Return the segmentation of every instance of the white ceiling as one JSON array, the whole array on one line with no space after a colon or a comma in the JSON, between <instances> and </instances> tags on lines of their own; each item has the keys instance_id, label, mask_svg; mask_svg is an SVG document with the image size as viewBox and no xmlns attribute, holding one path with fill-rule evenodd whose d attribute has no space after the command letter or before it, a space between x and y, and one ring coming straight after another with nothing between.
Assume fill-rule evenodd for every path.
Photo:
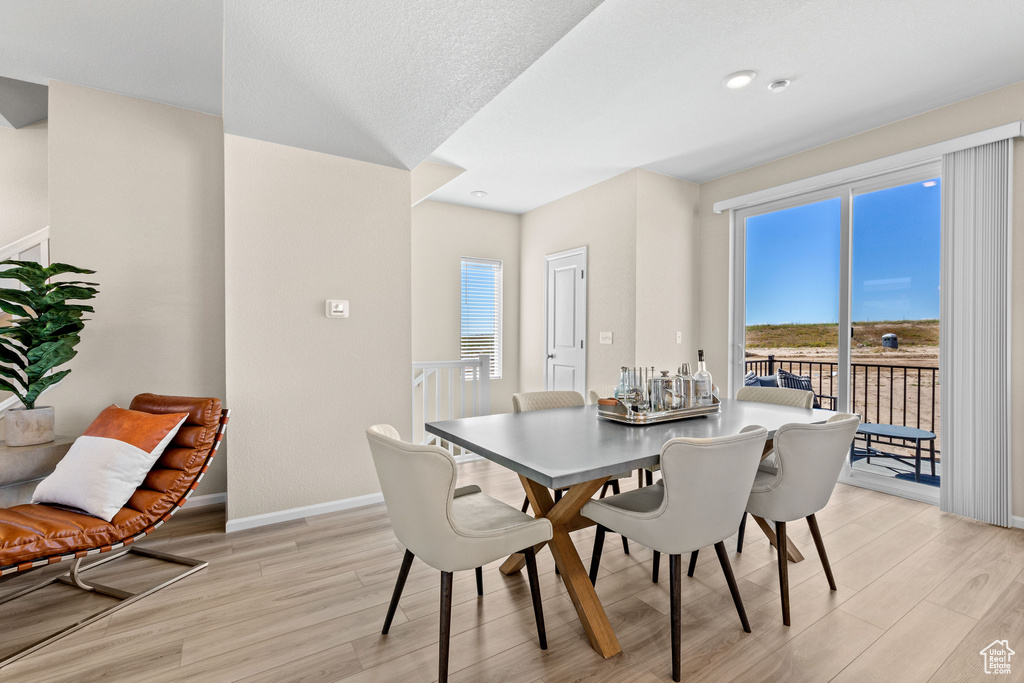
<instances>
[{"instance_id":1,"label":"white ceiling","mask_svg":"<svg viewBox=\"0 0 1024 683\"><path fill-rule=\"evenodd\" d=\"M67 82L212 114L221 114L223 10L221 0L4 0L0 7L0 76L46 85L50 79Z\"/></svg>"},{"instance_id":2,"label":"white ceiling","mask_svg":"<svg viewBox=\"0 0 1024 683\"><path fill-rule=\"evenodd\" d=\"M411 170L591 11L601 0L548 1L544 0L433 0L424 3L405 0L304 0L227 0L225 7L225 132Z\"/></svg>"},{"instance_id":3,"label":"white ceiling","mask_svg":"<svg viewBox=\"0 0 1024 683\"><path fill-rule=\"evenodd\" d=\"M436 150L430 159L468 169L430 199L521 213L637 166L700 183L1024 79L1024 2L1001 0L865 0L846 2L812 0L687 2L607 0ZM760 75L748 88L731 92L721 85L727 73L754 68ZM769 93L767 83L784 77L794 81L784 93ZM471 197L472 190L487 190L487 198Z\"/></svg>"},{"instance_id":4,"label":"white ceiling","mask_svg":"<svg viewBox=\"0 0 1024 683\"><path fill-rule=\"evenodd\" d=\"M1024 79L1024 3L1017 0L773 0L558 0L431 0L99 0L4 0L0 7L0 76L40 84L56 79L218 115L223 97L226 132L409 169L427 158L468 170L432 195L433 199L520 213L638 166L699 183ZM745 90L729 91L720 85L724 75L740 69L755 69L761 76ZM778 77L794 79L786 93L770 94L766 85ZM468 194L477 189L490 193L482 199Z\"/></svg>"}]
</instances>

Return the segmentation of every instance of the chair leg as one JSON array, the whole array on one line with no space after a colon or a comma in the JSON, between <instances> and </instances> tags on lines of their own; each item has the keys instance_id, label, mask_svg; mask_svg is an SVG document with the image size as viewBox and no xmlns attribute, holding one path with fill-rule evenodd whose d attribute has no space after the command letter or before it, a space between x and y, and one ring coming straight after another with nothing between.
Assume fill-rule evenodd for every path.
<instances>
[{"instance_id":1,"label":"chair leg","mask_svg":"<svg viewBox=\"0 0 1024 683\"><path fill-rule=\"evenodd\" d=\"M715 544L715 549L728 585L744 631L750 634L751 630L735 578L724 544L725 543L721 541Z\"/></svg>"},{"instance_id":2,"label":"chair leg","mask_svg":"<svg viewBox=\"0 0 1024 683\"><path fill-rule=\"evenodd\" d=\"M837 590L833 575L820 532L815 515L813 514L806 518L823 568L831 590L833 591Z\"/></svg>"},{"instance_id":3,"label":"chair leg","mask_svg":"<svg viewBox=\"0 0 1024 683\"><path fill-rule=\"evenodd\" d=\"M528 496L524 498L524 502L522 506L521 511L526 514L528 510L530 505Z\"/></svg>"},{"instance_id":4,"label":"chair leg","mask_svg":"<svg viewBox=\"0 0 1024 683\"><path fill-rule=\"evenodd\" d=\"M483 584L483 580L482 567L477 567L475 570L477 591L478 595L482 597L484 595Z\"/></svg>"},{"instance_id":5,"label":"chair leg","mask_svg":"<svg viewBox=\"0 0 1024 683\"><path fill-rule=\"evenodd\" d=\"M646 483L647 487L653 485L653 472L649 470L645 470Z\"/></svg>"},{"instance_id":6,"label":"chair leg","mask_svg":"<svg viewBox=\"0 0 1024 683\"><path fill-rule=\"evenodd\" d=\"M687 573L688 577L693 577L698 557L699 550L693 550L690 556L689 564Z\"/></svg>"},{"instance_id":7,"label":"chair leg","mask_svg":"<svg viewBox=\"0 0 1024 683\"><path fill-rule=\"evenodd\" d=\"M786 522L776 522L776 535L780 588L784 626L790 626L789 584L788 579L788 560L787 547Z\"/></svg>"},{"instance_id":8,"label":"chair leg","mask_svg":"<svg viewBox=\"0 0 1024 683\"><path fill-rule=\"evenodd\" d=\"M655 550L653 552L653 558L652 581L654 583L658 583L659 579L660 559L661 555L659 551Z\"/></svg>"},{"instance_id":9,"label":"chair leg","mask_svg":"<svg viewBox=\"0 0 1024 683\"><path fill-rule=\"evenodd\" d=\"M388 634L392 622L398 606L401 595L403 591L414 556L412 552L407 549L405 552L390 604L388 609L382 631L382 634Z\"/></svg>"},{"instance_id":10,"label":"chair leg","mask_svg":"<svg viewBox=\"0 0 1024 683\"><path fill-rule=\"evenodd\" d=\"M644 470L639 468L637 471L637 488L640 488L644 486L644 474L643 476Z\"/></svg>"},{"instance_id":11,"label":"chair leg","mask_svg":"<svg viewBox=\"0 0 1024 683\"><path fill-rule=\"evenodd\" d=\"M554 500L556 503L559 502L562 496L562 490L558 489L554 489Z\"/></svg>"},{"instance_id":12,"label":"chair leg","mask_svg":"<svg viewBox=\"0 0 1024 683\"><path fill-rule=\"evenodd\" d=\"M737 549L737 554L742 552L746 521L747 521L747 514L748 513L744 512L739 528L738 532Z\"/></svg>"},{"instance_id":13,"label":"chair leg","mask_svg":"<svg viewBox=\"0 0 1024 683\"><path fill-rule=\"evenodd\" d=\"M623 536L621 537L624 553L624 554L629 555L630 553L627 537Z\"/></svg>"},{"instance_id":14,"label":"chair leg","mask_svg":"<svg viewBox=\"0 0 1024 683\"><path fill-rule=\"evenodd\" d=\"M536 559L533 547L531 546L522 551L526 561L528 577L529 580L540 646L543 651L547 649L546 631L545 627Z\"/></svg>"},{"instance_id":15,"label":"chair leg","mask_svg":"<svg viewBox=\"0 0 1024 683\"><path fill-rule=\"evenodd\" d=\"M440 622L439 649L439 672L438 679L439 683L447 683L448 675L449 646L451 626L451 612L453 589L453 572L441 572Z\"/></svg>"},{"instance_id":16,"label":"chair leg","mask_svg":"<svg viewBox=\"0 0 1024 683\"><path fill-rule=\"evenodd\" d=\"M681 680L681 555L673 553L670 557L670 603L672 647L672 679L677 682Z\"/></svg>"},{"instance_id":17,"label":"chair leg","mask_svg":"<svg viewBox=\"0 0 1024 683\"><path fill-rule=\"evenodd\" d=\"M599 499L603 499L605 498L610 485L610 483L606 482L602 487Z\"/></svg>"},{"instance_id":18,"label":"chair leg","mask_svg":"<svg viewBox=\"0 0 1024 683\"><path fill-rule=\"evenodd\" d=\"M618 495L620 492L620 486L618 480L611 480L608 484L610 485L614 494Z\"/></svg>"},{"instance_id":19,"label":"chair leg","mask_svg":"<svg viewBox=\"0 0 1024 683\"><path fill-rule=\"evenodd\" d=\"M596 581L605 538L605 529L602 525L597 525L594 548L592 554L591 564L589 574L592 585L596 586Z\"/></svg>"}]
</instances>

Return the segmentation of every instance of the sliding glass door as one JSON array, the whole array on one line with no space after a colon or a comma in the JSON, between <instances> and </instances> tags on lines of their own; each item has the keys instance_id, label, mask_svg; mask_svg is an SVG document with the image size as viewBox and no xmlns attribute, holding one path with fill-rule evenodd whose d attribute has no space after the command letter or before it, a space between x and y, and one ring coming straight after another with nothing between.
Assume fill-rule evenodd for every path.
<instances>
[{"instance_id":1,"label":"sliding glass door","mask_svg":"<svg viewBox=\"0 0 1024 683\"><path fill-rule=\"evenodd\" d=\"M739 211L734 216L734 229L731 387L734 393L743 383L811 388L821 408L860 413L865 424L845 469L845 477L888 482L890 488L927 491L925 499L937 493L941 462L938 410L939 249L941 180L936 162Z\"/></svg>"}]
</instances>

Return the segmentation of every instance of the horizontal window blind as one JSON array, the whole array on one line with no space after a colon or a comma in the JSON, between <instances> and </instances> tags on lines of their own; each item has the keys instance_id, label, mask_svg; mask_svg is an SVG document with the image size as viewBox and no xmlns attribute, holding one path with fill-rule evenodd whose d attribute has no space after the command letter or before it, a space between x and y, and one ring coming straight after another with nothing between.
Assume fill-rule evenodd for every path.
<instances>
[{"instance_id":1,"label":"horizontal window blind","mask_svg":"<svg viewBox=\"0 0 1024 683\"><path fill-rule=\"evenodd\" d=\"M461 326L460 351L462 359L473 359L482 354L490 354L490 378L501 378L502 318L502 261L471 258L463 258L461 264Z\"/></svg>"}]
</instances>

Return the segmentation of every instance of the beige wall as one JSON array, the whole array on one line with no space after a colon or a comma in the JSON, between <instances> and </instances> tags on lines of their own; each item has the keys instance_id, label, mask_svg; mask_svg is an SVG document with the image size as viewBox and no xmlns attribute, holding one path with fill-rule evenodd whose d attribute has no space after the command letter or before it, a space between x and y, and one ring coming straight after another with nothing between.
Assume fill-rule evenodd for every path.
<instances>
[{"instance_id":1,"label":"beige wall","mask_svg":"<svg viewBox=\"0 0 1024 683\"><path fill-rule=\"evenodd\" d=\"M698 321L697 217L699 190L695 184L644 170L637 170L636 284L636 336L635 349L636 363L673 371L683 362L695 363L697 356ZM682 332L681 344L676 341L676 332Z\"/></svg>"},{"instance_id":2,"label":"beige wall","mask_svg":"<svg viewBox=\"0 0 1024 683\"><path fill-rule=\"evenodd\" d=\"M96 310L83 331L78 356L69 363L72 373L60 386L45 395L44 403L55 405L58 432L79 435L102 409L113 402L126 407L135 394L147 391L168 394L225 397L224 368L223 127L220 117L52 81L49 92L49 185L52 259L94 269L101 295L93 302ZM199 494L225 491L225 457L219 457L200 487Z\"/></svg>"},{"instance_id":3,"label":"beige wall","mask_svg":"<svg viewBox=\"0 0 1024 683\"><path fill-rule=\"evenodd\" d=\"M729 218L727 214L714 214L712 208L715 202L938 142L1024 118L1024 82L1001 89L770 163L700 185L700 245L701 271L699 340L708 353L709 369L725 372L727 361L729 284ZM1019 340L1024 339L1024 271L1019 267L1014 270L1012 311L1014 344L1013 355L1013 467L1014 515L1024 516L1024 345ZM1014 202L1013 255L1015 264L1024 264L1024 142L1019 137L1014 143Z\"/></svg>"},{"instance_id":4,"label":"beige wall","mask_svg":"<svg viewBox=\"0 0 1024 683\"><path fill-rule=\"evenodd\" d=\"M281 145L229 135L225 137L227 396L233 410L228 513L231 520L379 492L364 430L374 423L391 423L407 436L410 427L411 299L410 172ZM350 300L350 318L328 320L323 313L325 299Z\"/></svg>"},{"instance_id":5,"label":"beige wall","mask_svg":"<svg viewBox=\"0 0 1024 683\"><path fill-rule=\"evenodd\" d=\"M522 391L544 390L545 342L545 311L546 255L582 246L588 246L587 337L587 387L596 389L617 384L620 366L634 364L635 352L637 171L633 170L522 214L520 326L520 386ZM600 330L613 332L613 345L598 344Z\"/></svg>"},{"instance_id":6,"label":"beige wall","mask_svg":"<svg viewBox=\"0 0 1024 683\"><path fill-rule=\"evenodd\" d=\"M511 395L519 390L519 345L520 217L516 215L432 201L423 201L412 208L412 361L456 360L460 354L459 341L461 317L460 294L462 256L502 260L502 365L502 378L491 383L491 412L512 412Z\"/></svg>"},{"instance_id":7,"label":"beige wall","mask_svg":"<svg viewBox=\"0 0 1024 683\"><path fill-rule=\"evenodd\" d=\"M0 127L0 248L49 225L47 158L47 122L43 121L18 129Z\"/></svg>"},{"instance_id":8,"label":"beige wall","mask_svg":"<svg viewBox=\"0 0 1024 683\"><path fill-rule=\"evenodd\" d=\"M685 361L696 362L697 334L697 215L699 188L695 184L637 168L522 215L522 252L520 382L523 391L544 389L545 277L545 255L584 245L588 246L587 389L603 390L618 383L620 366L640 364L670 370ZM599 345L599 332L613 332L613 345ZM682 343L676 343L676 331L682 332Z\"/></svg>"}]
</instances>

